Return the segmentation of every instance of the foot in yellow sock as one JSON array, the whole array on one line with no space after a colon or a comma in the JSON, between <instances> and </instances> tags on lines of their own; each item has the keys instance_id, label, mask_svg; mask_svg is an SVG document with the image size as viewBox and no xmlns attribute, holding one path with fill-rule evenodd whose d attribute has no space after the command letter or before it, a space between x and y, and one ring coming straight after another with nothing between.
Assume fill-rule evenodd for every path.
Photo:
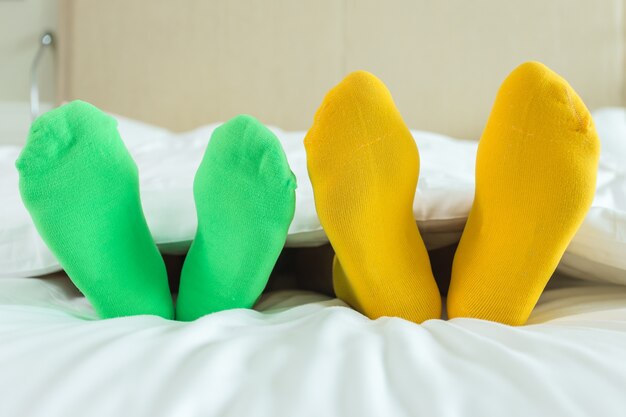
<instances>
[{"instance_id":1,"label":"foot in yellow sock","mask_svg":"<svg viewBox=\"0 0 626 417\"><path fill-rule=\"evenodd\" d=\"M397 316L417 323L440 317L441 303L440 296L430 268L429 258L413 217L412 209L419 168L419 159L415 142L397 109L389 92L381 81L367 72L360 71L351 74L327 94L305 139L309 175L312 182L317 212L336 254L333 276L334 287L337 296L368 317Z\"/></svg>"},{"instance_id":2,"label":"foot in yellow sock","mask_svg":"<svg viewBox=\"0 0 626 417\"><path fill-rule=\"evenodd\" d=\"M511 73L500 88L491 114L479 144L476 165L476 187L475 200L454 259L447 306L449 317L474 317L519 326L525 323L569 243L585 217L593 199L599 154L599 141L590 115L582 101L565 80L540 63L529 62L522 65Z\"/></svg>"}]
</instances>

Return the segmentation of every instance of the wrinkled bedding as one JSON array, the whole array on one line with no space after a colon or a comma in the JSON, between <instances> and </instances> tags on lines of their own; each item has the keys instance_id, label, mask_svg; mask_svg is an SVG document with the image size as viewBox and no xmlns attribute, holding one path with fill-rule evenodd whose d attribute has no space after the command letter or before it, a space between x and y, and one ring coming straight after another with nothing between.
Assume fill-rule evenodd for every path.
<instances>
[{"instance_id":1,"label":"wrinkled bedding","mask_svg":"<svg viewBox=\"0 0 626 417\"><path fill-rule=\"evenodd\" d=\"M149 316L97 320L90 306L64 275L56 275L43 278L0 279L0 416L179 416L396 416L619 416L626 410L626 287L558 278L543 295L527 326L516 328L474 319L432 320L419 326L394 317L372 321L345 306L341 301L312 293L291 291L266 294L254 310L232 310L211 315L187 324Z\"/></svg>"}]
</instances>

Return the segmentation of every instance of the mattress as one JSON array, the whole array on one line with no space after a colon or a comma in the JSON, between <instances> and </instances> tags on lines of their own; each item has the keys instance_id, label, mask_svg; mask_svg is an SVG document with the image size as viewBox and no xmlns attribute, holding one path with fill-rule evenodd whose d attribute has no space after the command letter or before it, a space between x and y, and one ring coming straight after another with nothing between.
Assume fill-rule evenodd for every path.
<instances>
[{"instance_id":1,"label":"mattress","mask_svg":"<svg viewBox=\"0 0 626 417\"><path fill-rule=\"evenodd\" d=\"M624 416L626 400L626 286L554 278L525 327L511 327L475 319L433 320L417 325L394 317L370 321L338 300L311 293L291 291L265 294L254 310L231 310L210 315L187 324L146 315L98 321L91 307L63 274L40 278L0 279L0 416L153 416L272 416L560 416Z\"/></svg>"}]
</instances>

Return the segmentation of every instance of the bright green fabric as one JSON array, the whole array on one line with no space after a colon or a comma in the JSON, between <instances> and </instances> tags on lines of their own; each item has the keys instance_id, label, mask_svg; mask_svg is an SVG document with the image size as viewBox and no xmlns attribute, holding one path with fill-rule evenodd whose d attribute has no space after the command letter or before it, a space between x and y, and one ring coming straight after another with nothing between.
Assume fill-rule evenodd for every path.
<instances>
[{"instance_id":1,"label":"bright green fabric","mask_svg":"<svg viewBox=\"0 0 626 417\"><path fill-rule=\"evenodd\" d=\"M253 117L241 115L232 119L214 131L194 181L194 194L198 216L198 226L197 233L183 266L176 312L177 319L189 321L210 313L233 308L250 308L261 294L285 242L289 226L294 215L296 182L280 143L272 133Z\"/></svg>"},{"instance_id":2,"label":"bright green fabric","mask_svg":"<svg viewBox=\"0 0 626 417\"><path fill-rule=\"evenodd\" d=\"M26 145L16 163L20 176L19 186L23 201L43 239L77 287L83 292L100 316L104 318L142 314L152 314L168 318L173 318L173 307L164 263L150 234L141 208L137 168L119 136L114 119L87 103L75 101L42 115L33 124Z\"/></svg>"}]
</instances>

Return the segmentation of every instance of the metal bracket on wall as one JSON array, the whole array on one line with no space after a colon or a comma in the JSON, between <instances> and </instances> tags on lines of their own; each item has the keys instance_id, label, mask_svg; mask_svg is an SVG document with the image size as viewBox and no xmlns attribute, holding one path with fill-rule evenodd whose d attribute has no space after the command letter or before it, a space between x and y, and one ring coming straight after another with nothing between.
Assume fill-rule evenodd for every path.
<instances>
[{"instance_id":1,"label":"metal bracket on wall","mask_svg":"<svg viewBox=\"0 0 626 417\"><path fill-rule=\"evenodd\" d=\"M34 121L39 114L40 105L39 96L39 83L38 74L40 62L45 50L54 44L54 38L52 32L45 32L40 39L39 47L36 54L31 67L30 99L31 111L31 116Z\"/></svg>"}]
</instances>

